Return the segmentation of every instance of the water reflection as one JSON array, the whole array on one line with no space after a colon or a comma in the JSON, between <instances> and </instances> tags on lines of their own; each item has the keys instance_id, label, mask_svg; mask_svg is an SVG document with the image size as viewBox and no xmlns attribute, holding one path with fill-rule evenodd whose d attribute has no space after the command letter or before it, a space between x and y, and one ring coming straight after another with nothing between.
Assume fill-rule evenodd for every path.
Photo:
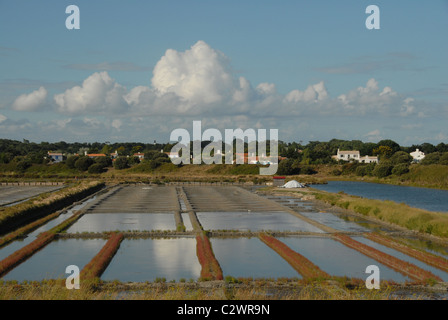
<instances>
[{"instance_id":1,"label":"water reflection","mask_svg":"<svg viewBox=\"0 0 448 320\"><path fill-rule=\"evenodd\" d=\"M256 231L266 230L289 231L319 232L322 233L323 231L293 215L285 212L198 212L197 215L200 222L204 229L209 230L225 230Z\"/></svg>"},{"instance_id":2,"label":"water reflection","mask_svg":"<svg viewBox=\"0 0 448 320\"><path fill-rule=\"evenodd\" d=\"M192 279L197 280L200 275L201 268L196 255L196 238L173 238L171 239L126 239L121 243L120 248L101 278L104 280L119 280L125 282L138 282L153 281L157 278L164 278L168 281L173 280L179 281L182 278L186 280Z\"/></svg>"},{"instance_id":3,"label":"water reflection","mask_svg":"<svg viewBox=\"0 0 448 320\"><path fill-rule=\"evenodd\" d=\"M397 272L366 256L353 249L347 247L337 241L330 238L306 237L294 237L279 237L278 239L286 244L293 250L301 254L315 264L324 271L331 275L340 276L344 276L365 279L369 276L365 272L367 266L372 265L377 265L380 269L380 279L389 280L393 280L399 282L403 282L410 279Z\"/></svg>"},{"instance_id":4,"label":"water reflection","mask_svg":"<svg viewBox=\"0 0 448 320\"><path fill-rule=\"evenodd\" d=\"M81 218L66 231L70 233L83 232L93 232L116 231L114 230L125 231L176 230L176 226L174 217L174 213L115 213L111 214L95 213L89 213L91 214L86 214Z\"/></svg>"},{"instance_id":5,"label":"water reflection","mask_svg":"<svg viewBox=\"0 0 448 320\"><path fill-rule=\"evenodd\" d=\"M37 252L27 260L12 270L1 279L7 280L16 280L20 282L25 280L40 281L46 279L66 278L69 274L65 274L65 270L68 265L75 265L82 269L101 249L107 240L101 239L60 239L52 242L41 250Z\"/></svg>"},{"instance_id":6,"label":"water reflection","mask_svg":"<svg viewBox=\"0 0 448 320\"><path fill-rule=\"evenodd\" d=\"M269 278L278 278L282 277L295 278L301 278L300 274L294 269L282 258L274 251L263 243L257 238L211 238L212 247L216 257L222 269L224 276L230 275L234 277Z\"/></svg>"}]
</instances>

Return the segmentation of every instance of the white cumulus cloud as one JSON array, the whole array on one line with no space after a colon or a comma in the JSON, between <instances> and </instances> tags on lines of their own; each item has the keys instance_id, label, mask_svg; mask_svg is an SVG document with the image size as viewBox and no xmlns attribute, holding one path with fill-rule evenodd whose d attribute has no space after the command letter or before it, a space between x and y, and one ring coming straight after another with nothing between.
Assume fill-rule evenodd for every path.
<instances>
[{"instance_id":1,"label":"white cumulus cloud","mask_svg":"<svg viewBox=\"0 0 448 320\"><path fill-rule=\"evenodd\" d=\"M225 55L218 51L211 48L208 44L203 41L199 41L188 50L181 52L171 49L167 50L165 54L157 63L153 71L152 85L159 93L174 93L178 96L191 102L198 103L213 103L222 101L235 87L235 83L228 60Z\"/></svg>"},{"instance_id":2,"label":"white cumulus cloud","mask_svg":"<svg viewBox=\"0 0 448 320\"><path fill-rule=\"evenodd\" d=\"M107 72L96 72L83 81L82 86L76 86L70 89L68 89L63 93L55 95L54 100L60 112L69 113L89 112L120 111L127 105L123 97L126 92L126 88L114 81Z\"/></svg>"},{"instance_id":3,"label":"white cumulus cloud","mask_svg":"<svg viewBox=\"0 0 448 320\"><path fill-rule=\"evenodd\" d=\"M43 106L47 97L47 91L42 85L39 89L32 92L28 94L23 94L16 98L13 104L13 109L21 111L33 111L38 109Z\"/></svg>"}]
</instances>

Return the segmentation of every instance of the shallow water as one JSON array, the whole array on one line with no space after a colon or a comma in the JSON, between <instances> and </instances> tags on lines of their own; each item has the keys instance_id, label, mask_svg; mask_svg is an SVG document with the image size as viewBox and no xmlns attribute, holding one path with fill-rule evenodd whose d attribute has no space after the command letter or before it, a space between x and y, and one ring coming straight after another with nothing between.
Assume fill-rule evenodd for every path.
<instances>
[{"instance_id":1,"label":"shallow water","mask_svg":"<svg viewBox=\"0 0 448 320\"><path fill-rule=\"evenodd\" d=\"M293 215L286 212L198 212L197 216L201 224L205 230L228 230L251 231L271 230L284 231L290 231L323 232L323 231Z\"/></svg>"},{"instance_id":2,"label":"shallow water","mask_svg":"<svg viewBox=\"0 0 448 320\"><path fill-rule=\"evenodd\" d=\"M163 230L176 230L176 226L174 217L174 213L115 213L111 214L97 213L90 213L84 215L66 231L69 233L86 232L123 231L140 231Z\"/></svg>"},{"instance_id":3,"label":"shallow water","mask_svg":"<svg viewBox=\"0 0 448 320\"><path fill-rule=\"evenodd\" d=\"M444 272L439 269L426 264L418 260L396 250L380 244L370 240L363 237L353 237L353 239L372 247L397 258L411 263L421 268L431 272L435 275L440 277L444 281L448 281L448 273Z\"/></svg>"},{"instance_id":4,"label":"shallow water","mask_svg":"<svg viewBox=\"0 0 448 320\"><path fill-rule=\"evenodd\" d=\"M153 281L157 278L164 278L168 281L173 280L179 281L182 278L186 280L192 279L197 280L200 275L201 268L196 255L196 238L172 238L170 239L124 239L121 244L119 249L106 270L100 278L104 280L119 280L125 282L138 282Z\"/></svg>"},{"instance_id":5,"label":"shallow water","mask_svg":"<svg viewBox=\"0 0 448 320\"><path fill-rule=\"evenodd\" d=\"M301 278L301 275L294 269L281 257L274 251L257 238L212 238L210 239L215 256L221 267L224 276L262 278L278 278L282 277L297 278Z\"/></svg>"},{"instance_id":6,"label":"shallow water","mask_svg":"<svg viewBox=\"0 0 448 320\"><path fill-rule=\"evenodd\" d=\"M331 275L352 277L365 279L370 275L365 273L367 266L372 265L377 265L380 269L380 279L389 280L393 280L399 282L403 282L410 279L380 263L375 260L364 255L353 249L347 247L341 243L330 238L318 237L278 237L278 240L282 241L292 249L304 256L324 271Z\"/></svg>"},{"instance_id":7,"label":"shallow water","mask_svg":"<svg viewBox=\"0 0 448 320\"><path fill-rule=\"evenodd\" d=\"M59 239L53 241L41 250L37 252L27 260L12 270L1 279L6 280L16 280L20 282L26 280L35 281L39 281L47 279L65 278L70 275L65 273L66 267L70 265L74 265L78 266L80 270L99 252L106 242L106 240L102 239Z\"/></svg>"},{"instance_id":8,"label":"shallow water","mask_svg":"<svg viewBox=\"0 0 448 320\"><path fill-rule=\"evenodd\" d=\"M41 226L27 235L26 237L16 240L1 248L0 249L0 261L2 260L11 254L27 245L36 239L37 236L41 233L47 231L61 223L72 216L75 212L81 209L90 202L95 200L95 196L81 203L74 206L70 209L62 213L56 218L47 222L47 223Z\"/></svg>"}]
</instances>

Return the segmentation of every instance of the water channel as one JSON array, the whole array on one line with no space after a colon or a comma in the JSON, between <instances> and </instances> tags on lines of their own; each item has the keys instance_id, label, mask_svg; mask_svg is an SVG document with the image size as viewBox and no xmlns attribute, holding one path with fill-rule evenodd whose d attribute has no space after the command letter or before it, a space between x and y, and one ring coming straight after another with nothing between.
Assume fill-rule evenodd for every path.
<instances>
[{"instance_id":1,"label":"water channel","mask_svg":"<svg viewBox=\"0 0 448 320\"><path fill-rule=\"evenodd\" d=\"M389 200L400 203L405 203L412 207L420 208L431 211L442 212L448 212L448 190L433 189L405 186L352 181L329 181L328 184L318 184L310 186L313 188L329 192L336 193L342 191L348 194L372 199Z\"/></svg>"}]
</instances>

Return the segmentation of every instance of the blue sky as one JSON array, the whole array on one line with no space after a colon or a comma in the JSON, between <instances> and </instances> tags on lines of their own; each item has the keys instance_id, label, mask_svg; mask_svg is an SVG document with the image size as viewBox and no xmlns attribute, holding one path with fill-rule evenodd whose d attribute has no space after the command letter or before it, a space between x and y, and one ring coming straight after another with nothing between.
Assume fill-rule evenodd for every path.
<instances>
[{"instance_id":1,"label":"blue sky","mask_svg":"<svg viewBox=\"0 0 448 320\"><path fill-rule=\"evenodd\" d=\"M448 28L448 1L434 0L429 2L404 0L388 1L298 1L228 1L131 1L6 1L0 0L0 137L10 139L39 141L115 141L168 142L171 131L177 128L192 130L192 120L202 120L204 129L210 127L219 129L252 128L279 129L279 139L286 141L328 140L334 138L377 142L382 139L392 139L403 145L448 142L448 88L447 71L448 43L444 36ZM369 30L365 27L366 7L373 4L380 8L380 30ZM80 30L67 30L65 8L72 3L80 8Z\"/></svg>"}]
</instances>

